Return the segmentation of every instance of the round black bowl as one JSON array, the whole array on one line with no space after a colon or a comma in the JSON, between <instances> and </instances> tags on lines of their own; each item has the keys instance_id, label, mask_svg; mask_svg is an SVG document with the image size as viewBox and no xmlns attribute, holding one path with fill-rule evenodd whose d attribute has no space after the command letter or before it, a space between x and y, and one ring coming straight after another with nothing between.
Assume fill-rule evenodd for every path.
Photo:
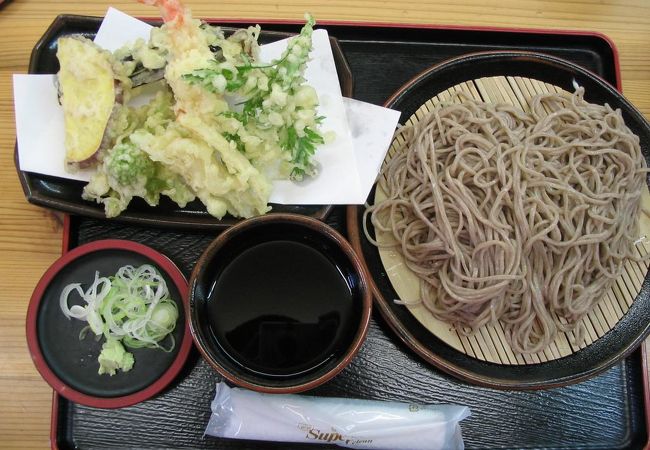
<instances>
[{"instance_id":1,"label":"round black bowl","mask_svg":"<svg viewBox=\"0 0 650 450\"><path fill-rule=\"evenodd\" d=\"M335 376L352 360L365 338L371 311L372 301L363 266L347 241L332 228L312 218L290 214L274 214L246 220L222 233L207 248L197 263L190 280L190 292L187 305L192 336L203 357L225 378L242 387L269 393L294 393L314 388Z\"/></svg>"}]
</instances>

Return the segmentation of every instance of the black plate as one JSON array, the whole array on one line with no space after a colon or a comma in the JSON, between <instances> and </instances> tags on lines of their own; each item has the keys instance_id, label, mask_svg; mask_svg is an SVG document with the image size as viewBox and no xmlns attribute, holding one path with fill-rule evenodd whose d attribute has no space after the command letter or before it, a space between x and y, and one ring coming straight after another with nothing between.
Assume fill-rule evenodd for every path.
<instances>
[{"instance_id":1,"label":"black plate","mask_svg":"<svg viewBox=\"0 0 650 450\"><path fill-rule=\"evenodd\" d=\"M21 171L19 167L16 147L14 158L19 177L25 196L30 203L66 212L97 218L105 218L103 205L83 200L81 194L85 183L83 182ZM150 207L143 199L135 198L126 210L113 220L128 223L137 223L155 226L190 228L217 229L228 227L241 220L228 215L220 220L209 215L201 202L196 200L181 208L163 195L157 207ZM51 74L59 72L59 65L56 56L58 38L69 34L80 34L92 40L101 23L102 18L68 15L59 15L36 45L32 52L28 73L37 74ZM342 94L346 97L352 97L353 81L350 69L336 39L330 38ZM331 205L285 205L271 204L273 212L293 213L311 216L323 221L332 209ZM262 30L259 41L265 44L292 36L296 33L269 31ZM225 32L232 31L236 28L222 27ZM158 26L160 22L150 22Z\"/></svg>"},{"instance_id":2,"label":"black plate","mask_svg":"<svg viewBox=\"0 0 650 450\"><path fill-rule=\"evenodd\" d=\"M172 262L152 249L134 242L119 240L101 240L79 247L64 255L51 266L38 283L29 305L27 321L27 333L28 345L37 369L49 384L61 394L78 402L92 406L110 408L126 406L146 399L162 390L178 374L187 358L192 343L185 315L183 300L187 292L187 281ZM100 276L110 276L116 273L120 267L127 265L138 266L151 263L165 279L172 299L176 302L179 313L177 325L172 335L175 342L174 350L167 352L156 349L129 349L134 356L135 364L129 372L119 372L112 376L98 374L98 358L104 339L97 341L90 331L83 340L79 340L80 332L88 323L74 319L67 320L60 308L59 299L63 288L70 283L82 283L82 288L87 289L98 270ZM163 344L168 347L172 342L167 337Z\"/></svg>"},{"instance_id":3,"label":"black plate","mask_svg":"<svg viewBox=\"0 0 650 450\"><path fill-rule=\"evenodd\" d=\"M542 363L526 365L501 365L479 360L452 348L427 330L406 308L395 304L392 300L398 298L384 269L377 248L366 239L362 226L363 207L350 206L348 212L348 232L356 249L364 258L374 282L375 300L382 314L401 339L427 361L447 372L469 382L491 387L524 389L553 387L580 381L606 370L634 350L650 332L650 277L646 275L641 291L629 310L612 330L590 345L566 357ZM386 106L402 111L401 123L407 120L420 106L438 93L463 82L484 77L509 75L532 78L547 82L573 92L575 83L585 88L585 99L591 103L606 104L621 109L626 123L641 140L641 147L646 160L650 160L650 126L641 113L637 110L612 86L597 76L573 63L550 55L528 52L483 52L455 58L426 70L405 85L386 102ZM366 201L371 205L374 198L374 187Z\"/></svg>"}]
</instances>

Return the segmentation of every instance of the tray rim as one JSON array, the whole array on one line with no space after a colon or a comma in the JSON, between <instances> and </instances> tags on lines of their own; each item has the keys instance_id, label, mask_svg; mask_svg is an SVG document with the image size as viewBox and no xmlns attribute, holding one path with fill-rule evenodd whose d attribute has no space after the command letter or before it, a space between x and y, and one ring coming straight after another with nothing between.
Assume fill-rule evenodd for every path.
<instances>
[{"instance_id":1,"label":"tray rim","mask_svg":"<svg viewBox=\"0 0 650 450\"><path fill-rule=\"evenodd\" d=\"M596 31L560 29L501 27L493 26L447 25L416 23L409 23L369 21L321 20L319 25L354 26L372 28L397 28L441 30L499 32L508 33L526 33L544 35L579 36L592 37L604 41L612 52L616 82L614 86L617 90L622 92L622 81L620 71L619 51L614 41L604 33ZM640 352L643 390L644 395L643 402L646 429L648 433L647 440L644 446L644 450L650 450L650 375L648 369L649 360L647 346L645 342L640 347L632 353ZM53 390L52 401L50 435L50 443L52 450L59 450L59 407L61 399L57 392ZM298 20L283 19L230 18L226 19L210 18L209 21L218 21L225 24L254 22L262 24L300 24ZM62 239L62 254L68 250L70 243L70 234L71 218L67 212L64 216L64 225ZM152 17L140 16L144 20L152 20Z\"/></svg>"}]
</instances>

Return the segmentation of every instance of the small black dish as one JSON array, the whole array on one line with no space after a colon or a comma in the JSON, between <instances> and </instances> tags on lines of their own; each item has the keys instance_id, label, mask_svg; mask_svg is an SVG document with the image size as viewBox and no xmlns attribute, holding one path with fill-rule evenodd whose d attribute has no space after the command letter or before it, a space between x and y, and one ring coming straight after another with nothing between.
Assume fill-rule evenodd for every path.
<instances>
[{"instance_id":1,"label":"small black dish","mask_svg":"<svg viewBox=\"0 0 650 450\"><path fill-rule=\"evenodd\" d=\"M55 390L68 399L85 405L106 408L124 407L142 401L158 393L170 383L182 368L191 348L191 340L183 306L183 300L187 292L187 282L176 266L168 259L151 248L134 242L119 240L100 240L78 247L65 254L51 266L41 279L35 289L28 308L27 321L27 334L28 346L34 362L41 375ZM59 300L62 289L70 283L82 283L83 289L91 284L97 270L102 277L115 274L120 267L127 265L139 266L143 264L152 264L161 273L178 308L179 318L173 334L175 345L171 352L154 349L126 349L134 355L135 363L131 370L113 375L99 375L97 358L101 350L104 339L97 341L91 331L82 341L78 336L87 323L76 319L67 319L62 313Z\"/></svg>"},{"instance_id":2,"label":"small black dish","mask_svg":"<svg viewBox=\"0 0 650 450\"><path fill-rule=\"evenodd\" d=\"M316 387L336 375L351 361L363 342L368 326L372 302L363 267L349 244L333 229L319 221L303 216L288 214L275 214L247 220L229 229L214 240L199 259L190 280L189 311L191 331L198 348L209 363L226 378L237 385L262 392L279 393L299 392Z\"/></svg>"},{"instance_id":3,"label":"small black dish","mask_svg":"<svg viewBox=\"0 0 650 450\"><path fill-rule=\"evenodd\" d=\"M387 275L376 247L369 242L363 231L363 207L348 205L347 216L348 236L355 249L366 265L377 308L390 326L404 342L427 362L465 381L493 388L508 389L537 389L561 386L581 381L603 372L624 358L640 345L650 332L650 276L646 273L640 292L628 311L611 330L588 346L567 356L542 363L515 365L504 365L479 360L452 348L425 328L405 307L395 304L393 299L398 298ZM650 166L650 125L639 111L614 87L596 75L574 63L547 54L519 51L500 51L468 54L442 62L414 77L388 99L385 106L402 112L401 124L413 115L420 106L439 93L462 82L491 76L517 76L536 79L554 85L572 93L578 85L585 88L585 100L593 103L608 104L615 109L620 108L626 124L640 139L641 150ZM368 205L373 203L375 192L373 187L367 200ZM367 223L368 229L374 234L373 224Z\"/></svg>"}]
</instances>

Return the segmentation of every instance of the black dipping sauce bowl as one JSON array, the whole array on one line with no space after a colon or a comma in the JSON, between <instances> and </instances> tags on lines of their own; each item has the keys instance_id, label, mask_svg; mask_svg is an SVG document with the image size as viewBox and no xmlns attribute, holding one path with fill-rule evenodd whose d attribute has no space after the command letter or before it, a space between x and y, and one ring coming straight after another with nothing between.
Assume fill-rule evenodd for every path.
<instances>
[{"instance_id":1,"label":"black dipping sauce bowl","mask_svg":"<svg viewBox=\"0 0 650 450\"><path fill-rule=\"evenodd\" d=\"M188 305L191 332L195 343L205 359L226 379L239 386L266 393L295 393L311 389L326 382L340 372L356 355L366 335L372 306L372 300L364 267L348 242L330 226L309 217L292 214L271 214L243 221L220 234L203 253L191 275Z\"/></svg>"}]
</instances>

